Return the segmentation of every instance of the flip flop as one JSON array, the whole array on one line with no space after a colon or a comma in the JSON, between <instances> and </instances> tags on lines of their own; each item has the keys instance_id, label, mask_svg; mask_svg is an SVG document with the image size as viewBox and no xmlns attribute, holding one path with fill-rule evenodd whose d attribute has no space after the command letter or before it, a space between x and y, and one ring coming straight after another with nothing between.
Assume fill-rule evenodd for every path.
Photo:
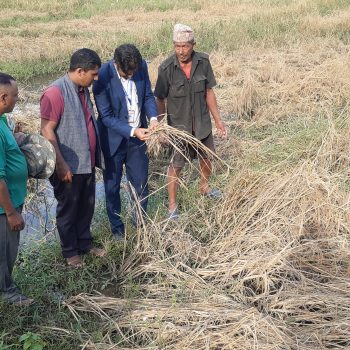
<instances>
[{"instance_id":1,"label":"flip flop","mask_svg":"<svg viewBox=\"0 0 350 350\"><path fill-rule=\"evenodd\" d=\"M34 303L34 299L29 298L26 296L20 293L15 295L8 300L8 303L15 306L24 307L28 306Z\"/></svg>"},{"instance_id":2,"label":"flip flop","mask_svg":"<svg viewBox=\"0 0 350 350\"><path fill-rule=\"evenodd\" d=\"M180 214L179 215L179 211L177 207L172 211L170 213L169 211L167 219L170 220L176 220L178 219Z\"/></svg>"},{"instance_id":3,"label":"flip flop","mask_svg":"<svg viewBox=\"0 0 350 350\"><path fill-rule=\"evenodd\" d=\"M96 247L92 247L88 252L91 256L98 257L105 257L107 255L107 251L104 249Z\"/></svg>"},{"instance_id":4,"label":"flip flop","mask_svg":"<svg viewBox=\"0 0 350 350\"><path fill-rule=\"evenodd\" d=\"M221 199L223 197L223 193L219 190L221 189L214 188L207 192L208 193L203 194L204 196L212 199Z\"/></svg>"},{"instance_id":5,"label":"flip flop","mask_svg":"<svg viewBox=\"0 0 350 350\"><path fill-rule=\"evenodd\" d=\"M78 255L72 257L66 258L66 262L69 267L76 268L81 268L83 267L83 263L81 257Z\"/></svg>"}]
</instances>

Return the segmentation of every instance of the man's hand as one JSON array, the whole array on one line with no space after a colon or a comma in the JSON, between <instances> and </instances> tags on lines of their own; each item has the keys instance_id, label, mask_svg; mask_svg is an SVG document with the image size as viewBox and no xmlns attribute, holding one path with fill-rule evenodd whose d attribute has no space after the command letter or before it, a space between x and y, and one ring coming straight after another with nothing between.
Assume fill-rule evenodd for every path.
<instances>
[{"instance_id":1,"label":"man's hand","mask_svg":"<svg viewBox=\"0 0 350 350\"><path fill-rule=\"evenodd\" d=\"M23 218L21 214L20 214L15 210L7 214L6 214L9 225L12 231L20 231L24 229L25 223Z\"/></svg>"},{"instance_id":2,"label":"man's hand","mask_svg":"<svg viewBox=\"0 0 350 350\"><path fill-rule=\"evenodd\" d=\"M227 131L225 127L225 126L221 120L221 119L215 122L215 124L217 129L217 133L220 138L226 138L227 136Z\"/></svg>"},{"instance_id":3,"label":"man's hand","mask_svg":"<svg viewBox=\"0 0 350 350\"><path fill-rule=\"evenodd\" d=\"M158 119L152 119L150 122L150 131L154 130L158 125L160 123L156 120Z\"/></svg>"},{"instance_id":4,"label":"man's hand","mask_svg":"<svg viewBox=\"0 0 350 350\"><path fill-rule=\"evenodd\" d=\"M134 136L141 140L142 141L144 141L148 139L149 137L149 129L141 128L136 128L134 132Z\"/></svg>"},{"instance_id":5,"label":"man's hand","mask_svg":"<svg viewBox=\"0 0 350 350\"><path fill-rule=\"evenodd\" d=\"M73 175L69 167L66 162L65 163L64 161L59 164L56 165L56 172L58 177L60 181L65 182L72 183L72 179Z\"/></svg>"}]
</instances>

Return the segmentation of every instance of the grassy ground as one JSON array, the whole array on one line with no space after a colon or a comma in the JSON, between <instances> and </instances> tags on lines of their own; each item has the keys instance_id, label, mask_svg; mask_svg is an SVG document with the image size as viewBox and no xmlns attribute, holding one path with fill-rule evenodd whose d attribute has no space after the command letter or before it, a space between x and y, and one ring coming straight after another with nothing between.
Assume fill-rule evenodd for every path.
<instances>
[{"instance_id":1,"label":"grassy ground","mask_svg":"<svg viewBox=\"0 0 350 350\"><path fill-rule=\"evenodd\" d=\"M40 93L30 88L34 83L39 91L48 77L65 71L70 53L81 46L95 48L104 60L110 58L116 45L129 41L137 44L149 64L151 80L155 82L158 64L171 52L171 30L174 23L183 22L192 26L196 31L198 50L209 51L218 82L216 92L223 117L230 130L229 140L217 141L219 155L233 166L228 178L217 172L212 181L227 192L228 198L224 203L215 205L197 196L196 172L186 172L187 189L182 189L180 203L184 216L178 225L168 226L161 221L166 202L165 189L150 198L150 215L153 221L146 231L137 232L130 228L126 245L112 242L102 204L95 215L94 234L98 243L106 247L111 255L105 259L87 259L88 265L82 272L69 270L64 265L56 242L43 242L22 250L15 272L16 280L26 292L37 299L37 304L28 310L19 310L0 304L0 349L20 349L19 337L29 331L40 335L50 350L90 349L313 349L346 348L350 346L342 332L349 331L350 320L340 311L350 307L350 303L339 291L348 291L349 203L349 98L350 6L347 0L322 0L190 1L89 1L67 0L56 3L44 0L7 2L0 0L3 11L0 15L1 48L0 69L16 76L21 84L22 104L29 102L37 104ZM91 299L73 299L80 293L93 293L97 291L106 297L116 296L126 304L114 304L114 314L107 306ZM151 178L154 189L164 184L163 176ZM164 164L153 161L152 171L164 173ZM323 305L337 313L323 311ZM66 305L76 312L75 317ZM206 312L214 316L206 319Z\"/></svg>"}]
</instances>

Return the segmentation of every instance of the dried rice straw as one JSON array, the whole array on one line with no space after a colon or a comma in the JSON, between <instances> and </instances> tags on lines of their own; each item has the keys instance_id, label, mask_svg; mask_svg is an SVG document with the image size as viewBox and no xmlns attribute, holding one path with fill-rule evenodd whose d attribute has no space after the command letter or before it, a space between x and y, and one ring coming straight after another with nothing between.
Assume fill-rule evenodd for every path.
<instances>
[{"instance_id":1,"label":"dried rice straw","mask_svg":"<svg viewBox=\"0 0 350 350\"><path fill-rule=\"evenodd\" d=\"M209 158L215 161L227 170L227 172L231 169L230 165L222 159L214 152L207 147L199 140L194 136L183 130L168 125L164 117L154 129L150 131L149 137L146 141L148 151L149 155L155 158L159 157L163 150L165 145L167 145L184 157L189 164L191 164L191 160L188 153L188 147L192 147L198 153L198 157L200 157L200 153L207 154ZM163 115L159 116L163 118Z\"/></svg>"}]
</instances>

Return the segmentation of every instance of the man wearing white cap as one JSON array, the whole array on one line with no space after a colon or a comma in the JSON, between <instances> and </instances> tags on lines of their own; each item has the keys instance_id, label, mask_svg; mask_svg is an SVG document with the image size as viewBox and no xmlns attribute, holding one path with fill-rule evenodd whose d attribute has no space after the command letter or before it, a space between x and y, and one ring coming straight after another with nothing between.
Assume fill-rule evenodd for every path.
<instances>
[{"instance_id":1,"label":"man wearing white cap","mask_svg":"<svg viewBox=\"0 0 350 350\"><path fill-rule=\"evenodd\" d=\"M210 149L214 151L212 128L210 114L212 115L219 137L226 137L227 133L224 125L221 121L213 88L216 84L212 68L207 54L194 51L195 41L193 30L188 26L181 24L175 24L173 34L173 40L175 53L164 61L160 66L158 72L158 77L154 93L156 97L159 115L167 112L168 124L192 134ZM176 219L179 215L176 202L176 196L178 185L178 180L181 170L185 164L186 158L178 152L174 152L168 170L169 219ZM201 194L213 198L219 198L222 194L219 189L210 188L208 183L212 170L211 162L207 154L188 147L188 156L192 158L198 155L201 173L199 190Z\"/></svg>"}]
</instances>

